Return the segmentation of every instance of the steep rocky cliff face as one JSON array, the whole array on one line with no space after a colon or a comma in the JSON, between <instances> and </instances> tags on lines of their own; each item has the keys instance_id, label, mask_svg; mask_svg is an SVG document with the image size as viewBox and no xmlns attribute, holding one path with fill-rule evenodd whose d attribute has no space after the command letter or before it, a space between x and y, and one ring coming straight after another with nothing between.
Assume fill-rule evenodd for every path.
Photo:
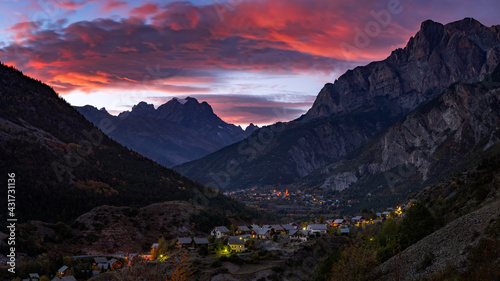
<instances>
[{"instance_id":1,"label":"steep rocky cliff face","mask_svg":"<svg viewBox=\"0 0 500 281\"><path fill-rule=\"evenodd\" d=\"M420 31L410 39L405 48L394 50L387 59L348 71L332 84L326 84L319 94L312 108L302 117L294 121L265 128L257 131L249 138L236 145L225 148L202 159L176 167L178 171L205 184L218 188L239 188L251 185L290 184L320 168L329 165L358 148L368 140L386 129L408 113L437 96L449 85L456 82L477 82L489 74L500 61L500 30L498 26L486 27L471 18L445 25L430 21L423 22ZM333 182L343 182L347 185L356 180L351 173L332 178ZM216 174L219 180L214 180Z\"/></svg>"},{"instance_id":2,"label":"steep rocky cliff face","mask_svg":"<svg viewBox=\"0 0 500 281\"><path fill-rule=\"evenodd\" d=\"M112 116L103 109L99 110L93 106L76 107L76 109L113 139L125 146L167 167L200 158L223 147L241 140L250 135L258 127L251 125L244 131L241 127L226 123L215 114L209 104L205 102L200 103L195 99L189 97L183 100L173 99L155 109L153 105L142 102L134 106L131 111L122 112L119 116Z\"/></svg>"},{"instance_id":3,"label":"steep rocky cliff face","mask_svg":"<svg viewBox=\"0 0 500 281\"><path fill-rule=\"evenodd\" d=\"M484 75L491 72L498 62L500 51L499 45L500 35L498 27L486 27L474 19L466 19L445 25L428 20L422 23L420 31L413 37L409 41L405 48L395 50L387 59L348 71L333 84L327 84L320 92L313 106L302 118L304 120L335 115L336 116L361 110L365 111L383 108L385 113L391 116L399 116L407 113L420 104L429 100L449 85L455 82L472 82L485 77Z\"/></svg>"},{"instance_id":4,"label":"steep rocky cliff face","mask_svg":"<svg viewBox=\"0 0 500 281\"><path fill-rule=\"evenodd\" d=\"M342 160L343 165L333 165L315 172L310 178L321 179L320 187L325 189L342 190L353 187L375 194L391 188L393 192L402 184L415 186L437 178L466 164L475 154L487 151L491 147L500 142L500 66L491 76L482 82L474 84L456 84L448 88L441 95L424 106L411 113L391 127L382 134L365 145L356 153ZM376 179L386 179L382 183ZM304 183L311 184L306 179Z\"/></svg>"}]
</instances>

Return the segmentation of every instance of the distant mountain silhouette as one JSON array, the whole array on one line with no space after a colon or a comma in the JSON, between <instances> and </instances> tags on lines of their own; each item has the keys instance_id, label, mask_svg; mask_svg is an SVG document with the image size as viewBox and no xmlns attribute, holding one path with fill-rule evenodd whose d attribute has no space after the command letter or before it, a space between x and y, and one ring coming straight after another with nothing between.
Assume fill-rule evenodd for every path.
<instances>
[{"instance_id":1,"label":"distant mountain silhouette","mask_svg":"<svg viewBox=\"0 0 500 281\"><path fill-rule=\"evenodd\" d=\"M15 173L15 198L16 202L15 217L20 222L32 220L41 220L47 222L63 221L68 223L95 207L103 205L128 206L144 206L152 203L179 200L202 206L208 209L241 214L248 212L247 208L231 199L214 193L201 185L130 150L110 139L54 92L52 88L36 80L29 78L16 69L0 64L0 170L4 173L2 179L7 182L8 173ZM148 114L147 108L140 105L130 114ZM7 200L2 200L0 204L1 209L7 210ZM104 117L109 114L104 110L94 112ZM0 219L6 221L7 212L2 212ZM5 194L7 194L7 184L5 184Z\"/></svg>"},{"instance_id":2,"label":"distant mountain silhouette","mask_svg":"<svg viewBox=\"0 0 500 281\"><path fill-rule=\"evenodd\" d=\"M245 130L238 126L224 122L214 113L210 105L206 102L199 103L195 98L188 97L184 100L175 98L155 109L153 105L141 102L133 107L131 111L121 112L118 117L110 115L104 108L100 110L92 106L74 107L90 121L103 130L112 138L123 145L167 167L198 159L225 146L235 143L247 137L258 128L252 124Z\"/></svg>"}]
</instances>

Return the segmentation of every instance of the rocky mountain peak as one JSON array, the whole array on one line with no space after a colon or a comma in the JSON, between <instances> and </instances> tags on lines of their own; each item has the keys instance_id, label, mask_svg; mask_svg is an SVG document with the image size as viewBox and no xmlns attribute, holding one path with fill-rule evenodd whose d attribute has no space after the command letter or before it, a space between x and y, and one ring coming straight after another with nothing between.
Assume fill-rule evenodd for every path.
<instances>
[{"instance_id":1,"label":"rocky mountain peak","mask_svg":"<svg viewBox=\"0 0 500 281\"><path fill-rule=\"evenodd\" d=\"M349 70L337 79L334 84L326 84L317 97L312 107L300 120L305 121L320 117L337 116L359 111L368 112L382 109L383 113L396 118L408 113L419 105L432 99L450 84L460 81L473 83L481 79L497 65L500 51L500 30L497 26L487 27L470 17L444 25L430 20L422 22L420 30L410 38L405 48L394 51L387 59Z\"/></svg>"},{"instance_id":2,"label":"rocky mountain peak","mask_svg":"<svg viewBox=\"0 0 500 281\"><path fill-rule=\"evenodd\" d=\"M212 107L205 101L201 103L195 98L190 97L186 97L185 99L174 98L166 103L158 107L156 117L156 119L163 119L175 122L180 122L184 120L203 118L213 119L214 120L219 119L213 111Z\"/></svg>"},{"instance_id":3,"label":"rocky mountain peak","mask_svg":"<svg viewBox=\"0 0 500 281\"><path fill-rule=\"evenodd\" d=\"M121 112L117 118L92 106L76 107L86 118L98 125L104 117L112 121L114 130L108 133L112 138L149 158L154 160L163 165L170 167L174 165L200 158L227 145L232 144L243 139L252 133L257 127L252 124L246 131L239 127L225 122L214 113L211 106L206 101L200 102L195 98L187 97L183 99L174 98L155 109L153 105L143 101L134 106L131 111Z\"/></svg>"},{"instance_id":4,"label":"rocky mountain peak","mask_svg":"<svg viewBox=\"0 0 500 281\"><path fill-rule=\"evenodd\" d=\"M469 30L474 29L485 28L485 26L474 18L465 18L463 19L458 21L452 22L446 25L448 27L452 27L461 30Z\"/></svg>"},{"instance_id":5,"label":"rocky mountain peak","mask_svg":"<svg viewBox=\"0 0 500 281\"><path fill-rule=\"evenodd\" d=\"M132 114L139 115L147 115L149 116L155 113L156 110L155 109L153 104L149 104L143 101L142 101L136 105L133 106L131 112Z\"/></svg>"},{"instance_id":6,"label":"rocky mountain peak","mask_svg":"<svg viewBox=\"0 0 500 281\"><path fill-rule=\"evenodd\" d=\"M245 133L250 134L256 130L260 128L252 123L250 123L245 130Z\"/></svg>"},{"instance_id":7,"label":"rocky mountain peak","mask_svg":"<svg viewBox=\"0 0 500 281\"><path fill-rule=\"evenodd\" d=\"M189 102L199 104L199 102L196 98L190 97L189 96L184 99L187 100Z\"/></svg>"},{"instance_id":8,"label":"rocky mountain peak","mask_svg":"<svg viewBox=\"0 0 500 281\"><path fill-rule=\"evenodd\" d=\"M419 50L425 48L424 52L429 53L433 51L440 43L443 38L444 32L444 25L440 23L435 22L431 20L427 20L422 23L420 29L415 36L410 39L407 45L407 48L414 52Z\"/></svg>"}]
</instances>

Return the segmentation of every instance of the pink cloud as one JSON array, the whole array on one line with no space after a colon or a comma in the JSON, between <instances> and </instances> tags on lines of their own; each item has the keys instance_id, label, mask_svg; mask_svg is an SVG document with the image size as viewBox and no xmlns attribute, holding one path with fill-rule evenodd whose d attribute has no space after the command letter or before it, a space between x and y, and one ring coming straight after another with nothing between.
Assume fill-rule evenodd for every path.
<instances>
[{"instance_id":1,"label":"pink cloud","mask_svg":"<svg viewBox=\"0 0 500 281\"><path fill-rule=\"evenodd\" d=\"M447 10L445 3L434 4L430 12L420 7L429 1L418 2L403 0L374 1L370 0L350 1L298 0L274 0L240 1L199 5L183 1L171 2L161 7L152 2L132 9L125 1L112 0L100 5L102 11L109 12L119 9L129 13L130 17L117 20L104 18L42 27L36 22L24 22L13 25L9 30L16 39L14 43L0 49L0 59L4 62L15 65L27 73L49 83L62 93L69 93L74 90L93 91L102 88L128 88L146 83L158 90L187 92L199 90L205 92L211 90L204 85L201 90L188 84L202 77L217 81L219 71L247 71L280 73L329 72L338 67L382 59L389 55L392 49L403 46L418 29L419 23L428 16L411 17L414 10L433 15L438 12ZM82 1L60 1L63 9L76 9L93 0ZM391 12L390 3L396 3ZM95 79L99 74L104 79Z\"/></svg>"},{"instance_id":2,"label":"pink cloud","mask_svg":"<svg viewBox=\"0 0 500 281\"><path fill-rule=\"evenodd\" d=\"M156 14L159 10L159 8L157 4L153 3L147 3L139 7L133 9L130 13L131 15L140 17L144 18L149 15Z\"/></svg>"}]
</instances>

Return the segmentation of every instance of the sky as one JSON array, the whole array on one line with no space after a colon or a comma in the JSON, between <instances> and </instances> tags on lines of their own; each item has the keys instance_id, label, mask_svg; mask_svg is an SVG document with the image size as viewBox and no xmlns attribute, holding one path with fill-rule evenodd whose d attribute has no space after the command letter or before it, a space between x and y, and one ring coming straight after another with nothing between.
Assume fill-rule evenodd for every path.
<instances>
[{"instance_id":1,"label":"sky","mask_svg":"<svg viewBox=\"0 0 500 281\"><path fill-rule=\"evenodd\" d=\"M500 1L362 0L355 1L315 0L132 1L116 0L0 0L0 61L50 85L66 100L73 105L92 105L100 108L105 107L112 115L129 109L140 101L161 105L174 97L183 98L190 96L209 103L224 121L244 126L252 123L262 125L295 119L306 112L325 83L332 82L347 70L371 61L384 59L396 48L404 47L410 37L418 31L422 21L429 19L446 24L470 16L488 26L500 24Z\"/></svg>"}]
</instances>

